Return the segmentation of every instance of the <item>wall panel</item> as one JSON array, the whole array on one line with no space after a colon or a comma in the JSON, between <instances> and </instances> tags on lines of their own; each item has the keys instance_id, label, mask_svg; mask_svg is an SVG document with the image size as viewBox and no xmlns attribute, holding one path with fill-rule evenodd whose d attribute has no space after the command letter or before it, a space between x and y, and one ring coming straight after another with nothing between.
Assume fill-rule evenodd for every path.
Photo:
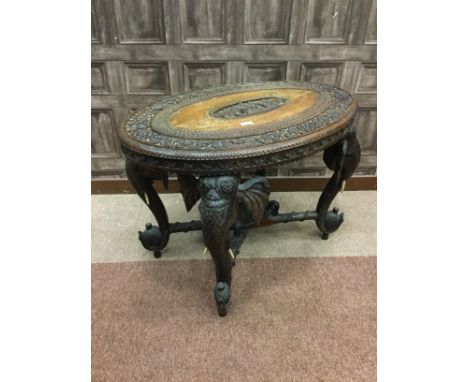
<instances>
[{"instance_id":1,"label":"wall panel","mask_svg":"<svg viewBox=\"0 0 468 382\"><path fill-rule=\"evenodd\" d=\"M272 63L274 62L267 63L246 63L245 65L243 78L244 82L252 82L275 81L280 81L286 79L286 72L287 62Z\"/></svg>"},{"instance_id":2,"label":"wall panel","mask_svg":"<svg viewBox=\"0 0 468 382\"><path fill-rule=\"evenodd\" d=\"M108 72L106 62L92 62L91 67L91 86L92 94L109 94L109 89Z\"/></svg>"},{"instance_id":3,"label":"wall panel","mask_svg":"<svg viewBox=\"0 0 468 382\"><path fill-rule=\"evenodd\" d=\"M225 39L226 35L225 30L225 9L226 1L220 0L200 0L196 2L189 0L180 0L179 5L181 34L183 43L226 43Z\"/></svg>"},{"instance_id":4,"label":"wall panel","mask_svg":"<svg viewBox=\"0 0 468 382\"><path fill-rule=\"evenodd\" d=\"M245 0L244 29L244 42L250 44L287 44L289 41L290 25L292 0Z\"/></svg>"},{"instance_id":5,"label":"wall panel","mask_svg":"<svg viewBox=\"0 0 468 382\"><path fill-rule=\"evenodd\" d=\"M168 67L167 63L135 62L127 62L125 65L125 72L124 76L127 90L127 94L170 94L170 87L168 73Z\"/></svg>"},{"instance_id":6,"label":"wall panel","mask_svg":"<svg viewBox=\"0 0 468 382\"><path fill-rule=\"evenodd\" d=\"M186 63L184 66L184 86L186 91L221 85L226 83L225 67L225 63Z\"/></svg>"},{"instance_id":7,"label":"wall panel","mask_svg":"<svg viewBox=\"0 0 468 382\"><path fill-rule=\"evenodd\" d=\"M368 21L366 29L365 42L367 44L376 44L377 42L377 1L373 0L372 3L369 13Z\"/></svg>"},{"instance_id":8,"label":"wall panel","mask_svg":"<svg viewBox=\"0 0 468 382\"><path fill-rule=\"evenodd\" d=\"M306 63L308 62L302 64L301 71L301 81L307 81L321 83L337 86L339 81L342 69L343 63L323 62Z\"/></svg>"},{"instance_id":9,"label":"wall panel","mask_svg":"<svg viewBox=\"0 0 468 382\"><path fill-rule=\"evenodd\" d=\"M356 87L355 94L364 94L368 93L375 94L377 93L377 67L376 63L366 63L362 62L361 65L356 83Z\"/></svg>"},{"instance_id":10,"label":"wall panel","mask_svg":"<svg viewBox=\"0 0 468 382\"><path fill-rule=\"evenodd\" d=\"M306 12L305 43L316 44L342 44L347 42L348 36L349 19L351 12L351 0L309 0Z\"/></svg>"},{"instance_id":11,"label":"wall panel","mask_svg":"<svg viewBox=\"0 0 468 382\"><path fill-rule=\"evenodd\" d=\"M252 81L311 81L339 86L352 93L360 105L354 123L363 147L363 154L357 175L376 175L377 139L377 0L91 0L91 83L92 103L91 128L92 174L96 177L125 177L124 163L116 133L118 128L130 111L169 95L222 84ZM321 176L329 174L319 154L296 162L268 170L269 176Z\"/></svg>"},{"instance_id":12,"label":"wall panel","mask_svg":"<svg viewBox=\"0 0 468 382\"><path fill-rule=\"evenodd\" d=\"M142 43L164 43L164 14L161 0L115 0L114 2L116 19L118 28L119 42L123 44Z\"/></svg>"}]
</instances>

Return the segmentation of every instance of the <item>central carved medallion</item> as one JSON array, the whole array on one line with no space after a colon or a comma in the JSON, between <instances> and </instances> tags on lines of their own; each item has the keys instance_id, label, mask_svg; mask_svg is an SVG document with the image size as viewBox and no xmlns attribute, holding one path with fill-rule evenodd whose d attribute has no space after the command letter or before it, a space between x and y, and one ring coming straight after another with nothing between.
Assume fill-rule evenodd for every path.
<instances>
[{"instance_id":1,"label":"central carved medallion","mask_svg":"<svg viewBox=\"0 0 468 382\"><path fill-rule=\"evenodd\" d=\"M221 108L215 111L211 114L213 117L227 119L237 118L244 117L266 112L277 108L285 104L287 101L286 99L278 97L266 97L264 98L249 100L229 105Z\"/></svg>"}]
</instances>

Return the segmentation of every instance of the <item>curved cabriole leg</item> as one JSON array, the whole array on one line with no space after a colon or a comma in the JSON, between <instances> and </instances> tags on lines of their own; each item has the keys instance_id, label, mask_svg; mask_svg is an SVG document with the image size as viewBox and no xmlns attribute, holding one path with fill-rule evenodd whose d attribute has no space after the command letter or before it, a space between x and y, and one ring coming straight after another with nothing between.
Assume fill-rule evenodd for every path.
<instances>
[{"instance_id":1,"label":"curved cabriole leg","mask_svg":"<svg viewBox=\"0 0 468 382\"><path fill-rule=\"evenodd\" d=\"M166 174L152 174L155 176L148 176L142 168L134 162L127 160L126 165L126 171L129 180L139 196L152 212L158 224L158 228L149 223L146 224L146 230L143 232L139 231L139 239L144 247L148 250L153 251L155 258L161 257L161 250L166 247L169 240L169 223L167 213L164 205L152 185L152 180L161 178L164 179Z\"/></svg>"},{"instance_id":2,"label":"curved cabriole leg","mask_svg":"<svg viewBox=\"0 0 468 382\"><path fill-rule=\"evenodd\" d=\"M236 222L238 207L238 201L236 196L239 183L239 177L235 176L221 176L217 177L200 177L198 185L201 199L199 210L202 222L202 229L204 242L212 257L216 270L216 285L214 289L214 295L219 316L225 316L227 313L227 305L230 295L231 277L232 265L230 228Z\"/></svg>"},{"instance_id":3,"label":"curved cabriole leg","mask_svg":"<svg viewBox=\"0 0 468 382\"><path fill-rule=\"evenodd\" d=\"M322 233L322 239L328 239L329 234L337 230L343 221L343 213L339 213L339 209L335 208L331 211L328 210L333 200L344 185L344 182L352 176L360 160L360 146L356 136L356 130L348 130L345 138L325 150L323 155L323 159L329 169L335 172L325 187L320 197L316 208L318 215L316 223L319 229Z\"/></svg>"}]
</instances>

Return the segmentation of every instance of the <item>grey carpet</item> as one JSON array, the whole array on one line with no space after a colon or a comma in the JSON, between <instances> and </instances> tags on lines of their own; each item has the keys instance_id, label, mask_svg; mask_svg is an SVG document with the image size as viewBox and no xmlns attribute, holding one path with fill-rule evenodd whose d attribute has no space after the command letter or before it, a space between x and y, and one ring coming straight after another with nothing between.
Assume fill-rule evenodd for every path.
<instances>
[{"instance_id":1,"label":"grey carpet","mask_svg":"<svg viewBox=\"0 0 468 382\"><path fill-rule=\"evenodd\" d=\"M222 318L217 315L212 293L214 275L212 262L205 260L170 261L92 264L92 378L93 382L164 381L251 381L366 382L376 380L376 257L310 257L297 258L241 259L234 269L231 300L228 315Z\"/></svg>"}]
</instances>

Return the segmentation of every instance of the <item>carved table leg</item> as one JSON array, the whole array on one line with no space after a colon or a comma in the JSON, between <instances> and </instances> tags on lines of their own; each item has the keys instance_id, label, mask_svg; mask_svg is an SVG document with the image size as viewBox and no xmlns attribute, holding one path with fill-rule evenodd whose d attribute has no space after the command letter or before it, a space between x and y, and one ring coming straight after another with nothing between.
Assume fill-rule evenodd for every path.
<instances>
[{"instance_id":1,"label":"carved table leg","mask_svg":"<svg viewBox=\"0 0 468 382\"><path fill-rule=\"evenodd\" d=\"M158 228L149 223L146 224L146 230L143 232L139 231L139 239L144 247L148 250L153 251L155 258L161 257L161 250L166 247L169 240L169 223L167 213L163 203L152 185L152 180L160 178L167 179L167 174L160 174L156 173L150 174L145 173L145 169L141 167L137 164L127 159L126 166L126 170L128 178L130 182L140 197L145 203L154 215L158 224Z\"/></svg>"},{"instance_id":2,"label":"carved table leg","mask_svg":"<svg viewBox=\"0 0 468 382\"><path fill-rule=\"evenodd\" d=\"M230 228L235 222L237 217L238 205L237 193L239 182L239 177L235 176L220 176L218 177L200 177L198 186L201 198L199 209L202 222L202 230L205 245L209 250L216 268L216 285L214 289L214 294L219 315L224 316L227 314L226 306L229 301L231 281L232 259L230 253L232 253L231 247Z\"/></svg>"},{"instance_id":3,"label":"carved table leg","mask_svg":"<svg viewBox=\"0 0 468 382\"><path fill-rule=\"evenodd\" d=\"M318 216L316 223L319 229L322 233L322 239L328 239L329 234L337 230L343 221L343 213L339 213L338 209L334 207L332 211L328 211L333 200L344 185L345 181L351 177L355 170L360 160L360 146L356 136L356 130L349 130L345 138L325 150L323 155L323 159L329 169L335 172L325 187L319 199L316 209Z\"/></svg>"}]
</instances>

